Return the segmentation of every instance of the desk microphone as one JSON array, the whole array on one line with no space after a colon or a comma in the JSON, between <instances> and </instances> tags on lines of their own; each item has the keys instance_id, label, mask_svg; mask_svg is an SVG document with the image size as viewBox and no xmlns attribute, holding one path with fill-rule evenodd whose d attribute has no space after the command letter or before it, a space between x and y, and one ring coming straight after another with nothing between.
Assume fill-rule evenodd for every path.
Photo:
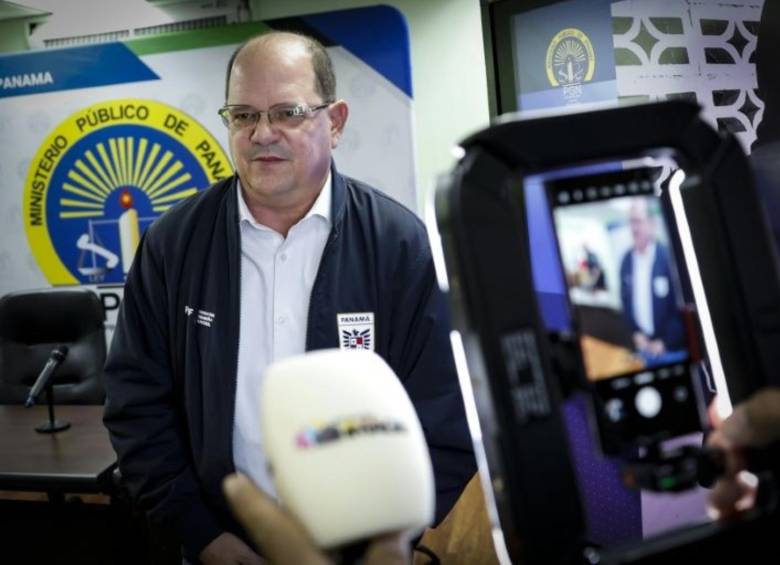
<instances>
[{"instance_id":1,"label":"desk microphone","mask_svg":"<svg viewBox=\"0 0 780 565\"><path fill-rule=\"evenodd\" d=\"M68 351L68 347L63 345L54 349L41 372L32 387L25 403L26 408L34 405L41 392L48 384L57 368L66 358Z\"/></svg>"},{"instance_id":2,"label":"desk microphone","mask_svg":"<svg viewBox=\"0 0 780 565\"><path fill-rule=\"evenodd\" d=\"M420 531L433 520L435 500L432 466L421 425L411 401L399 379L381 357L368 351L334 349L317 351L277 361L266 370L259 396L263 442L280 502L298 519L319 547L347 552L350 548L380 533L400 531Z\"/></svg>"}]
</instances>

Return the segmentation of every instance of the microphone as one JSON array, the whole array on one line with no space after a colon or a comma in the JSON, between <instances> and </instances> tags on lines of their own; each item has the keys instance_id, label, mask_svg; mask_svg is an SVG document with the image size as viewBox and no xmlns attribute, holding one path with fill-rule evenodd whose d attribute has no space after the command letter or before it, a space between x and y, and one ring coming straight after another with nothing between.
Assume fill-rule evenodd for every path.
<instances>
[{"instance_id":1,"label":"microphone","mask_svg":"<svg viewBox=\"0 0 780 565\"><path fill-rule=\"evenodd\" d=\"M48 384L57 368L66 358L68 351L68 346L62 345L53 350L43 369L32 387L25 403L26 408L34 405L41 392Z\"/></svg>"},{"instance_id":2,"label":"microphone","mask_svg":"<svg viewBox=\"0 0 780 565\"><path fill-rule=\"evenodd\" d=\"M411 401L399 379L381 357L371 351L330 349L311 352L281 360L267 367L259 394L262 441L280 502L303 526L317 545L325 549L339 548L344 551L378 534L399 531L420 532L434 520L435 495L432 465L421 425Z\"/></svg>"}]
</instances>

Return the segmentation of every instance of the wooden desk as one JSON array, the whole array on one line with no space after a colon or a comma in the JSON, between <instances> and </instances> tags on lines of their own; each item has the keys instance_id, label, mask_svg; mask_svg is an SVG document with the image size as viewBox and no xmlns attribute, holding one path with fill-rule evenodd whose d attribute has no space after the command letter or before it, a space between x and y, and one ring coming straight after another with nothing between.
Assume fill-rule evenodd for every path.
<instances>
[{"instance_id":1,"label":"wooden desk","mask_svg":"<svg viewBox=\"0 0 780 565\"><path fill-rule=\"evenodd\" d=\"M103 406L55 406L55 418L71 422L71 428L54 434L42 434L35 431L35 427L49 418L46 405L29 408L13 405L0 405L0 490L10 490L82 493L109 492L111 474L116 464L116 456L110 444L107 431L102 423Z\"/></svg>"},{"instance_id":2,"label":"wooden desk","mask_svg":"<svg viewBox=\"0 0 780 565\"><path fill-rule=\"evenodd\" d=\"M498 560L493 545L491 527L479 475L475 474L446 518L434 529L426 529L419 543L431 549L443 563L449 565L498 565ZM414 552L414 565L421 565L430 561L429 557L420 552Z\"/></svg>"},{"instance_id":3,"label":"wooden desk","mask_svg":"<svg viewBox=\"0 0 780 565\"><path fill-rule=\"evenodd\" d=\"M589 335L582 335L581 340L581 346L584 360L590 380L598 380L625 373L638 371L644 368L645 364L630 350L604 341Z\"/></svg>"}]
</instances>

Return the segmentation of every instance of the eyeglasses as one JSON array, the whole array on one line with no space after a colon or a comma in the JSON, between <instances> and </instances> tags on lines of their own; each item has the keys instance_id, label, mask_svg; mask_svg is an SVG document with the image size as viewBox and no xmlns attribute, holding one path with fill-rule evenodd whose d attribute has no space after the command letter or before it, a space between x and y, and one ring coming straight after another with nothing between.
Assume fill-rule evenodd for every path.
<instances>
[{"instance_id":1,"label":"eyeglasses","mask_svg":"<svg viewBox=\"0 0 780 565\"><path fill-rule=\"evenodd\" d=\"M311 116L317 111L330 106L332 102L314 106L302 104L291 106L276 106L266 111L262 111L246 105L226 105L219 109L218 113L226 127L235 130L242 130L248 128L255 128L261 118L262 114L267 114L269 125L285 128L293 128L299 125L307 118Z\"/></svg>"}]
</instances>

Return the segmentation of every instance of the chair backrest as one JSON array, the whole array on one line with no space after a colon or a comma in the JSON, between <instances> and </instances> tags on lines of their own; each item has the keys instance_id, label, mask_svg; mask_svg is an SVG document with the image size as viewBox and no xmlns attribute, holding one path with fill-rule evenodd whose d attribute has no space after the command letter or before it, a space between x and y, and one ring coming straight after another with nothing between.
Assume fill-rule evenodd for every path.
<instances>
[{"instance_id":1,"label":"chair backrest","mask_svg":"<svg viewBox=\"0 0 780 565\"><path fill-rule=\"evenodd\" d=\"M102 377L106 353L103 307L96 294L86 289L55 289L12 292L0 298L0 404L19 404L24 402L29 391L55 347L65 344L68 348L67 356L54 375L54 399L56 404L102 404L105 396Z\"/></svg>"}]
</instances>

